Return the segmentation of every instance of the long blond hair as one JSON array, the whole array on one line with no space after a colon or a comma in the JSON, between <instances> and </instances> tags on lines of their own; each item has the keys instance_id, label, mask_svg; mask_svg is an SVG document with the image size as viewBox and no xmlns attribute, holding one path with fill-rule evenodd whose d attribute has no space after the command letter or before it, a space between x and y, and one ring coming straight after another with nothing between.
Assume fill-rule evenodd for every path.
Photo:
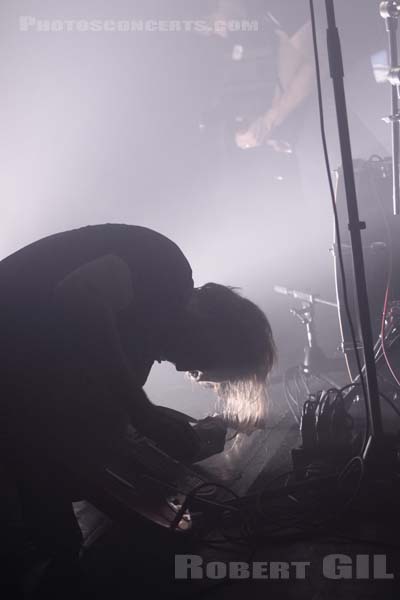
<instances>
[{"instance_id":1,"label":"long blond hair","mask_svg":"<svg viewBox=\"0 0 400 600\"><path fill-rule=\"evenodd\" d=\"M250 433L257 429L265 427L269 410L269 398L267 386L267 381L256 376L252 376L234 381L227 381L213 385L217 396L216 407L216 412L221 415L229 426L241 432Z\"/></svg>"},{"instance_id":2,"label":"long blond hair","mask_svg":"<svg viewBox=\"0 0 400 600\"><path fill-rule=\"evenodd\" d=\"M268 415L269 402L268 387L268 377L276 358L276 349L270 324L264 312L255 304L238 293L236 288L228 287L213 283L209 283L197 289L200 311L207 314L218 332L226 351L227 360L237 364L237 375L226 381L209 384L217 394L216 409L230 425L240 431L248 433L264 426Z\"/></svg>"}]
</instances>

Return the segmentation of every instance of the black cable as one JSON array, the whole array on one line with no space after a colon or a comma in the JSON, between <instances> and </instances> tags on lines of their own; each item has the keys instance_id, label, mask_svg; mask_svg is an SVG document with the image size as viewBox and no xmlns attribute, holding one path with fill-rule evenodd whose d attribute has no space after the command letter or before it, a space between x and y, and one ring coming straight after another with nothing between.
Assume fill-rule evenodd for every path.
<instances>
[{"instance_id":1,"label":"black cable","mask_svg":"<svg viewBox=\"0 0 400 600\"><path fill-rule=\"evenodd\" d=\"M316 495L314 502L305 506L303 501L296 498L298 504L295 511L288 514L287 507L272 506L261 508L262 497L265 490L256 498L256 513L263 518L263 522L256 521L256 530L259 536L266 537L281 532L306 527L310 528L321 527L337 520L351 505L359 493L363 479L364 471L364 462L361 456L356 456L351 459L337 475L337 483L340 490L340 485L352 472L354 465L359 465L360 469L360 473L356 483L355 489L340 508L335 507L332 512L326 504L326 499L322 504ZM328 515L322 514L316 522L319 508L325 513L328 508ZM290 474L285 472L270 482L272 483L282 477ZM285 511L280 518L279 512ZM246 537L252 538L251 532ZM332 499L335 500L335 494ZM337 398L333 401L336 402Z\"/></svg>"},{"instance_id":2,"label":"black cable","mask_svg":"<svg viewBox=\"0 0 400 600\"><path fill-rule=\"evenodd\" d=\"M366 433L361 455L365 449L369 434L369 410L367 398L367 392L363 375L363 371L359 355L354 325L350 309L345 269L344 265L342 248L338 213L335 200L335 195L331 172L330 160L328 151L325 124L321 77L315 15L314 4L314 0L309 0L310 4L310 8L316 75L321 134L325 161L333 211L336 237L336 244L338 253L344 300L346 314L349 324L360 380L363 390L366 408Z\"/></svg>"},{"instance_id":3,"label":"black cable","mask_svg":"<svg viewBox=\"0 0 400 600\"><path fill-rule=\"evenodd\" d=\"M344 386L339 390L342 395L343 393L343 392L353 388L356 387L360 386L360 384L358 383L352 383Z\"/></svg>"},{"instance_id":4,"label":"black cable","mask_svg":"<svg viewBox=\"0 0 400 600\"><path fill-rule=\"evenodd\" d=\"M175 530L180 521L183 517L186 511L190 504L190 500L197 499L197 501L204 502L204 498L198 497L198 492L202 489L206 487L214 487L222 489L231 494L237 501L239 497L233 490L222 484L205 482L198 485L194 488L187 494L185 499L181 507L177 512L176 516L174 520L171 524L171 529ZM233 510L233 511L238 510L228 505L224 505L220 503L206 501L205 503L216 505L222 508L226 511Z\"/></svg>"},{"instance_id":5,"label":"black cable","mask_svg":"<svg viewBox=\"0 0 400 600\"><path fill-rule=\"evenodd\" d=\"M396 405L387 395L382 392L379 392L379 394L382 398L393 410L400 418L400 410ZM359 383L355 383L348 385L341 389L340 391L342 394L345 390L357 387L361 386L360 385ZM396 390L397 392L397 387Z\"/></svg>"},{"instance_id":6,"label":"black cable","mask_svg":"<svg viewBox=\"0 0 400 600\"><path fill-rule=\"evenodd\" d=\"M227 511L231 510L234 511L238 511L237 507L207 499L196 494L198 490L204 487L216 487L221 488L233 495L235 499L239 499L239 496L232 490L224 485L211 482L205 482L197 486L189 492L185 492L179 489L176 485L169 483L147 474L142 474L141 478L148 479L158 484L163 487L167 487L174 491L174 492L190 498L202 503L220 508Z\"/></svg>"}]
</instances>

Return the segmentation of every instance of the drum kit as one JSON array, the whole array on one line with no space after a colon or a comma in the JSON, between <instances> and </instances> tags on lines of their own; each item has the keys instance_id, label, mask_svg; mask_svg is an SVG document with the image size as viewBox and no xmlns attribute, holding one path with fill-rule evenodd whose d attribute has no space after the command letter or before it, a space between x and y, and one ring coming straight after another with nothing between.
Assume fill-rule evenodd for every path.
<instances>
[{"instance_id":1,"label":"drum kit","mask_svg":"<svg viewBox=\"0 0 400 600\"><path fill-rule=\"evenodd\" d=\"M348 378L347 384L328 386L328 392L335 389L341 398L343 389L351 390L349 397L363 396L365 401L366 434L361 454L363 460L369 459L369 464L378 465L383 457L394 456L399 444L389 439L383 425L382 398L399 417L400 411L397 405L400 389L400 280L398 272L400 253L400 74L397 36L400 8L398 0L388 0L380 3L380 13L385 22L389 46L387 80L391 85L391 115L383 120L391 125L392 141L392 157L373 156L368 160L353 160L347 111L342 56L333 0L325 0L329 64L334 94L342 163L336 174L336 190L331 176L326 148L324 127L322 126L325 155L332 197L335 205L335 221L333 247L337 304L341 338L341 351L346 363ZM320 371L321 360L310 363L310 355L321 359L321 351L312 344L314 297L301 298L299 292L292 292L291 296L298 297L302 302L302 310L293 312L306 327L308 346L303 364L293 372L289 370L283 379L286 397L297 422L304 416L304 407L312 394L302 397L299 379L303 381L306 391L311 379L324 383L324 370ZM321 120L323 125L322 91L318 62L316 60ZM311 17L314 35L316 30L314 11L312 6ZM300 418L296 409L300 408L302 413ZM297 395L290 392L293 388L297 390ZM318 391L312 398L317 399ZM280 288L274 290L283 293Z\"/></svg>"},{"instance_id":2,"label":"drum kit","mask_svg":"<svg viewBox=\"0 0 400 600\"><path fill-rule=\"evenodd\" d=\"M395 350L398 345L397 338L400 292L399 268L400 264L400 221L398 216L393 216L390 200L392 187L392 160L373 157L368 161L356 161L354 165L359 203L360 217L367 225L363 235L363 246L372 331L375 344L375 357L379 375L381 371L395 370ZM341 226L341 235L345 272L350 293L349 298L351 318L356 327L356 349L352 341L348 317L344 306L342 277L340 277L335 238L334 247L337 298L343 351L351 380L354 381L359 376L355 354L357 349L362 350L360 327L356 309L353 266L351 262L349 232L346 226L343 180L339 169L337 183L336 200ZM394 356L390 362L386 350L386 344ZM390 378L398 386L398 377L394 374Z\"/></svg>"},{"instance_id":3,"label":"drum kit","mask_svg":"<svg viewBox=\"0 0 400 600\"><path fill-rule=\"evenodd\" d=\"M348 302L349 314L346 307L343 285L343 278L339 262L337 231L334 232L332 253L335 267L336 302L330 302L308 293L275 286L274 292L296 299L301 306L290 309L291 314L297 318L305 328L307 342L302 363L288 369L282 377L273 378L272 383L282 382L286 401L296 421L300 423L303 404L317 389L341 388L345 384L356 384L361 378L356 354L362 357L363 345L357 307L354 267L352 258L350 234L348 224L343 174L340 167L336 172L336 205L339 219L340 237ZM363 236L363 248L374 348L375 361L380 389L395 401L400 397L400 219L393 216L390 199L392 190L392 159L374 156L367 160L357 160L353 162L359 206L360 219L367 224ZM317 342L317 328L315 320L315 305L325 306L329 310L337 310L341 340L338 358L327 358ZM350 319L355 326L356 345L351 332Z\"/></svg>"}]
</instances>

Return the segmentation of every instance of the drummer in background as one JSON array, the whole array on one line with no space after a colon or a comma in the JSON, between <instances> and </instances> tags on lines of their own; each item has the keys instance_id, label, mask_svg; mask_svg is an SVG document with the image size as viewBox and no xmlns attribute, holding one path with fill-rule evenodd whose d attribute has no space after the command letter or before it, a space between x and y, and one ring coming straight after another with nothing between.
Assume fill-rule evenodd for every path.
<instances>
[{"instance_id":1,"label":"drummer in background","mask_svg":"<svg viewBox=\"0 0 400 600\"><path fill-rule=\"evenodd\" d=\"M265 111L247 126L236 134L236 143L239 148L244 149L254 148L269 142L273 147L275 138L281 138L280 129L305 101L313 88L315 78L312 45L311 27L307 13L301 3L293 11L293 6L272 0L259 1L229 0L219 0L215 11L210 19L215 33L226 38L230 35L229 30L214 25L232 20L251 20L255 18L262 24L269 22L274 40L265 40L266 44L272 42L277 49L275 69L263 75L273 81L274 91L269 105L265 106Z\"/></svg>"},{"instance_id":2,"label":"drummer in background","mask_svg":"<svg viewBox=\"0 0 400 600\"><path fill-rule=\"evenodd\" d=\"M295 4L290 0L217 0L216 12L211 17L212 22L246 19L273 22L278 49L276 60L276 87L272 102L266 104L264 112L244 130L235 135L238 148L251 149L267 143L273 147L275 139L284 139L289 136L301 164L303 184L309 179L310 167L315 174L315 154L322 156L321 150L315 75L315 66L309 4L308 0L298 0ZM378 2L367 3L363 0L338 0L335 7L342 48L346 78L346 90L354 158L366 158L375 153L384 154L390 152L390 130L381 120L387 109L389 93L386 86L380 85L386 79L377 77L378 70L387 59L387 44L384 20L380 16ZM315 2L315 8L319 56L324 90L327 94L324 100L332 167L336 168L341 162L336 133L336 121L329 78L329 71L326 44L326 17L324 3ZM229 36L229 32L217 30L220 35ZM309 159L311 143L313 157ZM275 76L271 71L266 78ZM306 185L305 196L310 192Z\"/></svg>"},{"instance_id":3,"label":"drummer in background","mask_svg":"<svg viewBox=\"0 0 400 600\"><path fill-rule=\"evenodd\" d=\"M265 45L274 40L277 46L275 68L271 65L259 78L274 83L275 88L270 101L265 101L256 118L235 134L236 146L243 151L239 161L248 158L253 163L261 158L261 170L266 172L274 156L261 152L268 146L280 150L282 140L289 142L300 180L283 197L274 189L257 181L253 186L254 168L246 179L243 194L251 195L253 208L259 189L261 195L268 192L268 217L278 222L282 206L288 216L287 222L283 219L284 237L290 240L290 247L276 238L277 253L285 257L279 265L283 274L287 267L287 279L306 289L313 290L332 300L336 295L333 259L330 251L333 231L332 206L322 147L309 4L308 0L218 0L211 22L247 19L257 19L262 27L266 19L274 24L273 33L265 32ZM385 62L386 36L384 20L379 15L379 2L366 2L362 0L336 0L335 6L344 62L346 93L354 159L367 159L374 154L384 157L390 154L390 128L382 122L382 116L389 114L390 91L387 85L379 84L376 74L380 64ZM335 108L327 56L325 2L315 2L318 47L323 86L325 126L332 170L341 164ZM324 351L335 352L340 338L336 314L328 312L319 323L320 337L330 342ZM230 169L229 178L244 171ZM220 32L228 40L233 36L230 31ZM258 214L264 214L260 202L257 206ZM274 202L276 196L280 201Z\"/></svg>"}]
</instances>

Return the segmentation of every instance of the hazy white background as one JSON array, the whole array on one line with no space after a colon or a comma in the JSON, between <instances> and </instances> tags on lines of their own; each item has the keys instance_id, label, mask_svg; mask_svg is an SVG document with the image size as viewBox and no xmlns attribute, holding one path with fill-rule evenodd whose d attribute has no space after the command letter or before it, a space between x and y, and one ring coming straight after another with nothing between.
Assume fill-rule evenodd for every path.
<instances>
[{"instance_id":1,"label":"hazy white background","mask_svg":"<svg viewBox=\"0 0 400 600\"><path fill-rule=\"evenodd\" d=\"M301 360L304 337L300 325L289 315L290 301L276 296L272 290L274 284L311 290L334 300L333 264L328 251L331 244L331 214L319 144L317 112L309 112L310 127L315 129L315 142L303 147L302 163L307 162L314 177L307 180L313 196L305 199L299 179L279 183L267 178L251 182L241 171L229 174L216 168L215 150L208 148L199 130L200 114L212 97L216 74L212 59L212 43L192 33L40 33L19 31L19 16L26 15L49 19L132 19L144 17L202 17L210 3L194 1L147 2L90 0L2 0L0 7L0 183L1 215L0 258L35 240L52 233L93 223L120 222L144 225L160 231L178 243L191 263L196 285L211 281L238 286L267 312L276 333L282 368ZM372 84L354 65L348 100L371 136L355 140L356 153L366 158L371 152L389 148L389 130L379 119L389 111L389 88ZM155 367L147 387L151 399L200 415L210 406L208 393L195 389L167 365ZM335 313L323 308L318 311L323 346L332 353L338 343ZM306 0L290 1L287 10L305 10ZM383 24L377 14L376 34L381 36ZM344 10L351 0L337 0ZM320 22L321 41L325 24Z\"/></svg>"}]
</instances>

